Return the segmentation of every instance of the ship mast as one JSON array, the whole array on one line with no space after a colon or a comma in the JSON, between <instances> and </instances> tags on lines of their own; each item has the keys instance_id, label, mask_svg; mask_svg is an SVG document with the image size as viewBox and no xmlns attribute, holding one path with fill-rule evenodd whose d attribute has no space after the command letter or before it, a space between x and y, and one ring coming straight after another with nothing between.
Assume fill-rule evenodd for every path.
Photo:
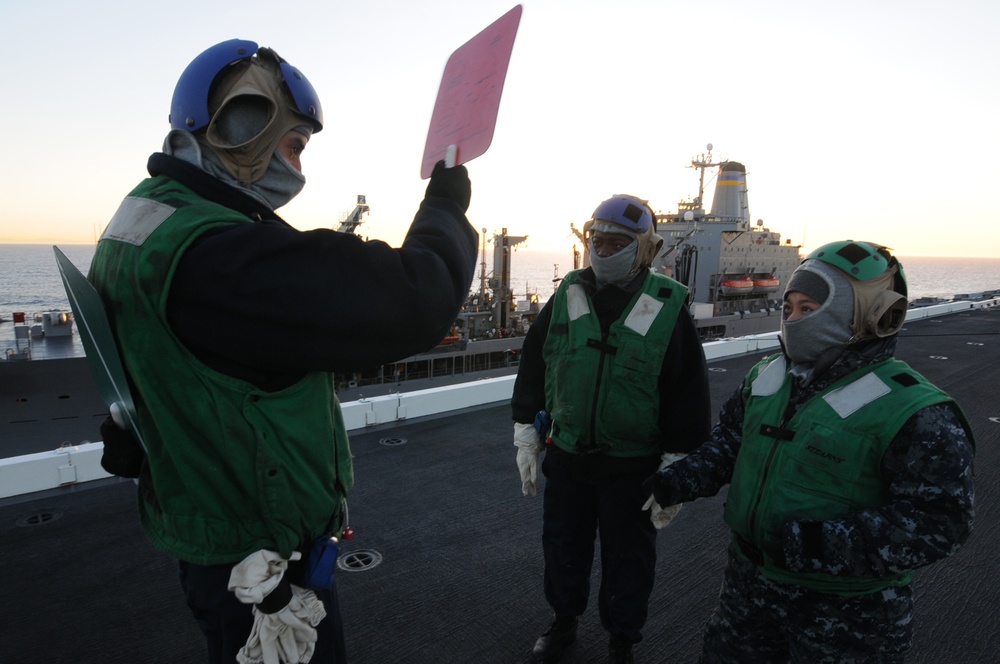
<instances>
[{"instance_id":1,"label":"ship mast","mask_svg":"<svg viewBox=\"0 0 1000 664\"><path fill-rule=\"evenodd\" d=\"M527 240L528 236L514 236L508 235L507 228L502 228L501 235L494 235L494 279L499 272L497 287L493 290L496 296L497 318L500 329L506 329L508 322L508 315L513 293L510 287L510 256L511 248L518 244Z\"/></svg>"},{"instance_id":2,"label":"ship mast","mask_svg":"<svg viewBox=\"0 0 1000 664\"><path fill-rule=\"evenodd\" d=\"M486 286L487 282L486 275L486 241L487 228L483 227L482 230L482 252L480 278L481 285L480 288L480 307L486 300Z\"/></svg>"},{"instance_id":3,"label":"ship mast","mask_svg":"<svg viewBox=\"0 0 1000 664\"><path fill-rule=\"evenodd\" d=\"M704 176L706 168L712 168L720 165L723 162L713 163L712 158L713 143L708 143L706 147L707 152L692 158L691 163L691 167L700 169L699 180L699 188L697 197L694 202L694 209L703 209Z\"/></svg>"}]
</instances>

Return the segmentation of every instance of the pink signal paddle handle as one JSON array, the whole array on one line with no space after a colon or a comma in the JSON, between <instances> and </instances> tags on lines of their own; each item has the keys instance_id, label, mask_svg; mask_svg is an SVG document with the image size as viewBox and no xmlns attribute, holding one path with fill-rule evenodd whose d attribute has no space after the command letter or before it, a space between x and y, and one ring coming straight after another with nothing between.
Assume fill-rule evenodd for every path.
<instances>
[{"instance_id":1,"label":"pink signal paddle handle","mask_svg":"<svg viewBox=\"0 0 1000 664\"><path fill-rule=\"evenodd\" d=\"M492 24L456 50L447 62L432 115L421 166L421 179L428 178L437 162L444 159L449 167L468 162L486 152L492 141L504 82L522 10L521 5L517 5Z\"/></svg>"}]
</instances>

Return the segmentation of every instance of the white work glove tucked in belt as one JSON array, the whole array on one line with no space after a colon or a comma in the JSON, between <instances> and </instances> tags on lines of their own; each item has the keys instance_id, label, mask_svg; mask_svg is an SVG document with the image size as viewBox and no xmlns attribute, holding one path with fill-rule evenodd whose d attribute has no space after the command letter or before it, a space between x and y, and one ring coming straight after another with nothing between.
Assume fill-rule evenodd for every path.
<instances>
[{"instance_id":1,"label":"white work glove tucked in belt","mask_svg":"<svg viewBox=\"0 0 1000 664\"><path fill-rule=\"evenodd\" d=\"M682 503L663 508L655 501L654 496L651 495L642 508L644 510L652 508L650 518L656 529L661 529L668 525L679 512L682 506ZM687 454L664 452L661 457L661 463L658 470L662 470L678 460L684 458Z\"/></svg>"},{"instance_id":2,"label":"white work glove tucked in belt","mask_svg":"<svg viewBox=\"0 0 1000 664\"><path fill-rule=\"evenodd\" d=\"M538 474L540 453L546 448L539 439L539 435L532 424L514 423L514 445L518 448L516 459L522 485L523 496L536 495L536 485Z\"/></svg>"},{"instance_id":3,"label":"white work glove tucked in belt","mask_svg":"<svg viewBox=\"0 0 1000 664\"><path fill-rule=\"evenodd\" d=\"M241 664L308 664L313 654L317 637L315 627L326 615L325 608L314 592L289 583L282 579L289 563L275 552L261 550L252 554L233 568L228 586L242 603L253 604L254 623L248 640L236 657ZM298 560L302 555L296 551L290 560Z\"/></svg>"}]
</instances>

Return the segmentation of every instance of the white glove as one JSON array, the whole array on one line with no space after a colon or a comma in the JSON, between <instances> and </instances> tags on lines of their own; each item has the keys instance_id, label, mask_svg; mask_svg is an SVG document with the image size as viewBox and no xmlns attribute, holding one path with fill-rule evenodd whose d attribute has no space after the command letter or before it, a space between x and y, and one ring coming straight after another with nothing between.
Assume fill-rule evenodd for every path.
<instances>
[{"instance_id":1,"label":"white glove","mask_svg":"<svg viewBox=\"0 0 1000 664\"><path fill-rule=\"evenodd\" d=\"M325 608L313 591L292 584L292 598L286 607L274 614L263 614L254 606L254 624L247 642L237 655L239 664L307 664L314 654L317 637L315 627L326 615Z\"/></svg>"},{"instance_id":2,"label":"white glove","mask_svg":"<svg viewBox=\"0 0 1000 664\"><path fill-rule=\"evenodd\" d=\"M255 604L259 603L278 586L288 566L288 560L283 559L278 553L266 550L260 550L248 556L232 569L228 586L229 590L234 592L241 602ZM291 560L300 560L301 552L293 552Z\"/></svg>"},{"instance_id":3,"label":"white glove","mask_svg":"<svg viewBox=\"0 0 1000 664\"><path fill-rule=\"evenodd\" d=\"M317 638L315 627L326 615L323 604L312 591L291 584L292 597L288 604L278 612L271 614L263 613L254 605L254 623L248 640L236 657L241 664L306 664L311 659ZM287 569L288 561L271 551L261 550L250 555L232 569L228 587L242 603L258 604L280 584L283 575ZM294 551L291 560L298 560L302 554Z\"/></svg>"},{"instance_id":4,"label":"white glove","mask_svg":"<svg viewBox=\"0 0 1000 664\"><path fill-rule=\"evenodd\" d=\"M537 492L536 487L539 465L539 457L545 446L539 440L539 435L532 424L514 423L514 445L518 448L516 460L522 484L522 494L526 496L530 495L534 496Z\"/></svg>"},{"instance_id":5,"label":"white glove","mask_svg":"<svg viewBox=\"0 0 1000 664\"><path fill-rule=\"evenodd\" d=\"M683 504L682 503L664 508L657 503L653 495L651 495L642 508L644 510L651 509L650 519L656 529L661 529L668 525L679 512ZM658 470L664 469L676 461L686 456L686 454L664 452L661 457L661 463Z\"/></svg>"}]
</instances>

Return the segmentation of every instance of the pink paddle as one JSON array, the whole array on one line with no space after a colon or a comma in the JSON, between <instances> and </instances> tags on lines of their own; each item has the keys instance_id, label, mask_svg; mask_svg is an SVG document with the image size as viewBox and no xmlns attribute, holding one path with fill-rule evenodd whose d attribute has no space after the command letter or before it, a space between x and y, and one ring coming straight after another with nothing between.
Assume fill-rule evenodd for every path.
<instances>
[{"instance_id":1,"label":"pink paddle","mask_svg":"<svg viewBox=\"0 0 1000 664\"><path fill-rule=\"evenodd\" d=\"M444 159L449 167L468 162L486 152L492 141L503 86L522 10L521 5L517 5L454 52L446 64L432 116L421 166L421 179L429 177L437 161Z\"/></svg>"}]
</instances>

